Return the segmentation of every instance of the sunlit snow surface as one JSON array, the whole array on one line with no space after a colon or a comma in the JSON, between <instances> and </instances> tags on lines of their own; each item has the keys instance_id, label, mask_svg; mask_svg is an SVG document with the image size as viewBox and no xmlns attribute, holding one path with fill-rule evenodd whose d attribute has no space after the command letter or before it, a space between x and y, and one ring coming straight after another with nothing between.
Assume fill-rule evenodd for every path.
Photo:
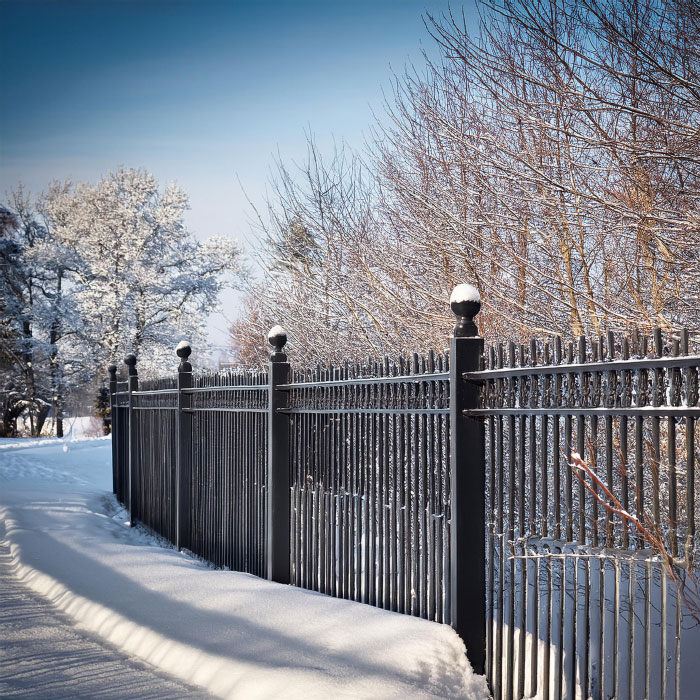
<instances>
[{"instance_id":1,"label":"sunlit snow surface","mask_svg":"<svg viewBox=\"0 0 700 700\"><path fill-rule=\"evenodd\" d=\"M465 656L463 644L449 627L265 581L246 574L216 570L159 543L142 531L128 527L126 513L117 506L111 494L111 444L109 438L88 440L0 440L0 537L10 549L19 578L74 619L78 626L97 634L123 650L222 698L488 698L484 679L473 675Z\"/></svg>"}]
</instances>

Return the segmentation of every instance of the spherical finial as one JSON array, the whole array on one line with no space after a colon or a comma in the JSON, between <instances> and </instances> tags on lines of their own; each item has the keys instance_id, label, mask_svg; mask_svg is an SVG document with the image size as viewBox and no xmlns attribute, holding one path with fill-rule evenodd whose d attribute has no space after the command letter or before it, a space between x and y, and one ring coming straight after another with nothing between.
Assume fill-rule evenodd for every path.
<instances>
[{"instance_id":1,"label":"spherical finial","mask_svg":"<svg viewBox=\"0 0 700 700\"><path fill-rule=\"evenodd\" d=\"M137 357L133 354L130 354L125 357L124 362L128 367L128 374L131 378L131 376L136 376L137 373L136 368Z\"/></svg>"},{"instance_id":2,"label":"spherical finial","mask_svg":"<svg viewBox=\"0 0 700 700\"><path fill-rule=\"evenodd\" d=\"M110 378L116 378L117 369L118 369L116 365L111 363L108 367L108 372L110 376Z\"/></svg>"},{"instance_id":3,"label":"spherical finial","mask_svg":"<svg viewBox=\"0 0 700 700\"><path fill-rule=\"evenodd\" d=\"M268 341L277 351L281 351L287 341L287 334L284 328L279 325L275 325L268 333L267 337Z\"/></svg>"},{"instance_id":4,"label":"spherical finial","mask_svg":"<svg viewBox=\"0 0 700 700\"><path fill-rule=\"evenodd\" d=\"M270 355L272 360L282 361L286 360L286 356L282 351L287 341L287 334L284 328L280 325L276 325L272 328L271 328L267 335L268 342L275 348L275 352Z\"/></svg>"},{"instance_id":5,"label":"spherical finial","mask_svg":"<svg viewBox=\"0 0 700 700\"><path fill-rule=\"evenodd\" d=\"M187 360L191 354L192 350L189 341L184 341L179 342L176 348L176 352L177 356L183 360Z\"/></svg>"},{"instance_id":6,"label":"spherical finial","mask_svg":"<svg viewBox=\"0 0 700 700\"><path fill-rule=\"evenodd\" d=\"M450 305L453 312L458 319L454 331L455 337L473 337L478 335L478 330L473 318L479 313L481 306L480 295L478 291L472 284L457 284L452 293L450 299Z\"/></svg>"},{"instance_id":7,"label":"spherical finial","mask_svg":"<svg viewBox=\"0 0 700 700\"><path fill-rule=\"evenodd\" d=\"M189 362L188 359L192 352L191 344L187 341L184 340L179 342L176 348L176 354L180 359L180 363L177 371L187 373L192 371L192 366Z\"/></svg>"}]
</instances>

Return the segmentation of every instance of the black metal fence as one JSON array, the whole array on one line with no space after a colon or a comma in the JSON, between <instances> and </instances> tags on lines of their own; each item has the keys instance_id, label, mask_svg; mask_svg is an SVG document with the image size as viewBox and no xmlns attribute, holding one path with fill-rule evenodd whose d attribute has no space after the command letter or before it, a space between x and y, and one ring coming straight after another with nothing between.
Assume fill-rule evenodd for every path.
<instances>
[{"instance_id":1,"label":"black metal fence","mask_svg":"<svg viewBox=\"0 0 700 700\"><path fill-rule=\"evenodd\" d=\"M425 358L414 355L412 360L372 362L333 368L294 372L291 383L279 387L288 391L288 406L279 410L289 416L292 514L291 579L296 585L441 622L450 619L450 603L444 583L449 576L449 453L448 449L449 379L446 356L431 354Z\"/></svg>"},{"instance_id":2,"label":"black metal fence","mask_svg":"<svg viewBox=\"0 0 700 700\"><path fill-rule=\"evenodd\" d=\"M268 337L275 347L268 372L192 373L189 345L178 345L179 375L138 385L134 356L127 358L128 382L117 382L116 366L110 367L113 420L114 491L132 516L171 541L221 566L452 625L465 641L473 668L487 675L495 698L694 698L682 685L683 615L673 571L692 578L697 511L695 480L699 356L688 355L688 336L618 339L611 334L591 341L484 347L472 319L480 308L474 289L451 303L458 320L448 353L292 371L283 350L287 335L277 326Z\"/></svg>"},{"instance_id":3,"label":"black metal fence","mask_svg":"<svg viewBox=\"0 0 700 700\"><path fill-rule=\"evenodd\" d=\"M665 340L657 329L651 345L646 338L616 339L612 333L588 343L584 338L565 346L558 337L551 343L489 348L486 369L468 376L483 383L479 406L469 414L485 418L488 549L487 671L495 697L574 697L611 698L694 697L695 689L680 692L682 605L659 550L664 549L683 573L692 563L696 513L695 478L699 356L688 356L688 333ZM577 455L591 472L570 467Z\"/></svg>"}]
</instances>

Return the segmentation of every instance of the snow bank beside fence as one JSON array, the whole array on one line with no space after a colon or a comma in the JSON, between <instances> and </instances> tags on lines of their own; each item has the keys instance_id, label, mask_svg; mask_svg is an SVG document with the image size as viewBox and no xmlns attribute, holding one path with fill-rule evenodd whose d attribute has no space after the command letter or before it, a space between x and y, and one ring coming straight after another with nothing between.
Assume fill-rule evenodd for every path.
<instances>
[{"instance_id":1,"label":"snow bank beside fence","mask_svg":"<svg viewBox=\"0 0 700 700\"><path fill-rule=\"evenodd\" d=\"M258 579L246 574L215 570L170 548L159 546L156 539L126 524L126 515L107 492L111 485L109 439L71 443L68 453L63 451L64 443L53 441L0 450L0 541L12 556L14 570L21 580L72 617L78 625L122 649L185 681L198 685L220 698L460 698L475 700L489 697L483 677L473 675L461 641L449 627Z\"/></svg>"}]
</instances>

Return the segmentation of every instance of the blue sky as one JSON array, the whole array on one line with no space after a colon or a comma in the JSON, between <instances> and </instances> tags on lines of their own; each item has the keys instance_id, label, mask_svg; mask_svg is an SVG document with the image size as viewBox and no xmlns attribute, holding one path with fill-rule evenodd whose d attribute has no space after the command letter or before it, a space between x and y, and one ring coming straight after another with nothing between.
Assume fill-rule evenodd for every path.
<instances>
[{"instance_id":1,"label":"blue sky","mask_svg":"<svg viewBox=\"0 0 700 700\"><path fill-rule=\"evenodd\" d=\"M242 240L249 235L249 209L238 180L256 203L261 202L273 159L278 152L284 161L300 160L305 152L304 131L310 129L324 148L335 139L359 148L373 120L372 109L381 113L383 89L390 91L392 71L400 73L408 62L421 63L421 49L433 49L422 19L425 10L438 14L447 9L447 0L392 0L229 2L182 0L0 0L0 197L21 182L35 194L53 180L93 181L119 166L147 168L162 181L175 181L190 194L189 226L200 236L226 233ZM224 337L214 328L217 343Z\"/></svg>"}]
</instances>

